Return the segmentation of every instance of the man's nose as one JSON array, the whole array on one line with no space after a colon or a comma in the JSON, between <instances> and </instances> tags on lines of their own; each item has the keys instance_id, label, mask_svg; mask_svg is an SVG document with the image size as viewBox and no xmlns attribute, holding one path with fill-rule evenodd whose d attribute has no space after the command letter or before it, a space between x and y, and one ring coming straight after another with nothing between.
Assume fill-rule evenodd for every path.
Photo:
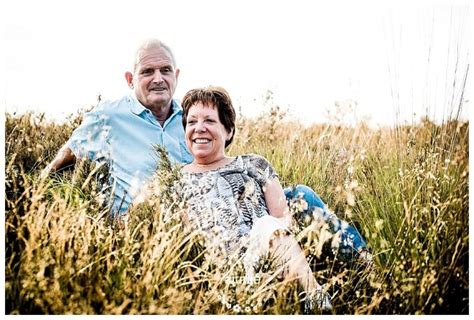
<instances>
[{"instance_id":1,"label":"man's nose","mask_svg":"<svg viewBox=\"0 0 474 320\"><path fill-rule=\"evenodd\" d=\"M155 70L154 74L153 81L159 83L163 81L162 75L160 71L159 70Z\"/></svg>"}]
</instances>

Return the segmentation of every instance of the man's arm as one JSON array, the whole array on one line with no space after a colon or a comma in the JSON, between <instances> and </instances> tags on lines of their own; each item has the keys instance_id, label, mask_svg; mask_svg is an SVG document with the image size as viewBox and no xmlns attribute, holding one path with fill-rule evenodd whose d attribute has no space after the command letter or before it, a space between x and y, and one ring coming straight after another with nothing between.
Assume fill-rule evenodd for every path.
<instances>
[{"instance_id":1,"label":"man's arm","mask_svg":"<svg viewBox=\"0 0 474 320\"><path fill-rule=\"evenodd\" d=\"M76 161L76 157L70 148L66 146L63 146L58 152L56 156L46 167L41 173L41 177L45 177L51 172L55 172L75 163Z\"/></svg>"}]
</instances>

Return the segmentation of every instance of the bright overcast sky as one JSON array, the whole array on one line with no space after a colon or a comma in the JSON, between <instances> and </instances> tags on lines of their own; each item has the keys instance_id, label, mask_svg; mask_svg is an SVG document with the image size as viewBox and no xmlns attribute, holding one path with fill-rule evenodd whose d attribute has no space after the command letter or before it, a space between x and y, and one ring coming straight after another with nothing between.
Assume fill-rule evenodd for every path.
<instances>
[{"instance_id":1,"label":"bright overcast sky","mask_svg":"<svg viewBox=\"0 0 474 320\"><path fill-rule=\"evenodd\" d=\"M131 0L127 1L28 1L3 1L1 8L1 54L3 58L0 98L7 111L39 110L62 117L95 103L98 93L105 99L116 99L129 91L123 74L130 69L136 45L144 38L157 37L169 44L174 50L181 72L175 97L180 99L188 89L213 84L225 87L243 113L251 116L263 111L263 98L268 89L273 92L274 103L289 111L289 115L308 123L326 121L328 111L332 117L366 118L375 124L393 124L394 109L400 111L400 118L410 120L426 112L438 118L448 114L454 105L459 105L468 59L470 31L468 6L462 2L438 1L436 6L425 2L400 5L361 1L217 1L206 0L192 1ZM343 108L352 105L353 114ZM468 100L470 94L465 92L463 100ZM343 109L335 108L336 101ZM467 103L464 108L467 117Z\"/></svg>"}]
</instances>

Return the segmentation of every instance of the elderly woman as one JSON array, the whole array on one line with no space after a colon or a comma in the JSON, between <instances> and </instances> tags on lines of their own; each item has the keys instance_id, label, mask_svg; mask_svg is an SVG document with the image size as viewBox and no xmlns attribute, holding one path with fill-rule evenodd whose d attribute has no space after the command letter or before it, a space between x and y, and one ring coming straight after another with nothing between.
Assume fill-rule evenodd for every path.
<instances>
[{"instance_id":1,"label":"elderly woman","mask_svg":"<svg viewBox=\"0 0 474 320\"><path fill-rule=\"evenodd\" d=\"M260 257L269 254L277 257L284 266L286 276L298 279L306 293L305 308L310 309L315 305L321 310L326 311L332 308L328 295L322 292L322 288L317 282L296 240L291 235L285 224L290 218L285 195L275 171L265 158L252 154L233 157L226 155L225 149L233 140L235 129L235 112L229 95L223 88L215 87L190 90L182 101L186 143L194 158L193 162L183 166L181 184L182 192L188 208L188 219L192 226L198 227L205 232L210 240L221 245L224 253L232 253L244 248L243 260L247 275L253 275L253 267Z\"/></svg>"}]
</instances>

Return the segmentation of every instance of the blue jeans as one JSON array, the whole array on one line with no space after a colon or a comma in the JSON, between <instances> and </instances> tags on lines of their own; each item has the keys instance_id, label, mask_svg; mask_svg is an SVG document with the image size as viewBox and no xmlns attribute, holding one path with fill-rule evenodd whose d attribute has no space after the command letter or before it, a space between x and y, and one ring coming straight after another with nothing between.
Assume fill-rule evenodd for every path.
<instances>
[{"instance_id":1,"label":"blue jeans","mask_svg":"<svg viewBox=\"0 0 474 320\"><path fill-rule=\"evenodd\" d=\"M288 202L295 201L302 199L307 202L307 207L299 212L297 212L295 216L298 220L303 221L309 217L312 218L316 214L320 214L322 219L330 224L331 228L330 229L333 233L341 232L341 240L338 253L345 257L349 257L358 256L361 249L367 249L366 243L356 228L350 225L345 221L338 218L334 213L330 212L327 207L318 195L310 187L303 185L298 185L294 187L285 188L284 191ZM322 209L316 211L314 211L318 208Z\"/></svg>"}]
</instances>

